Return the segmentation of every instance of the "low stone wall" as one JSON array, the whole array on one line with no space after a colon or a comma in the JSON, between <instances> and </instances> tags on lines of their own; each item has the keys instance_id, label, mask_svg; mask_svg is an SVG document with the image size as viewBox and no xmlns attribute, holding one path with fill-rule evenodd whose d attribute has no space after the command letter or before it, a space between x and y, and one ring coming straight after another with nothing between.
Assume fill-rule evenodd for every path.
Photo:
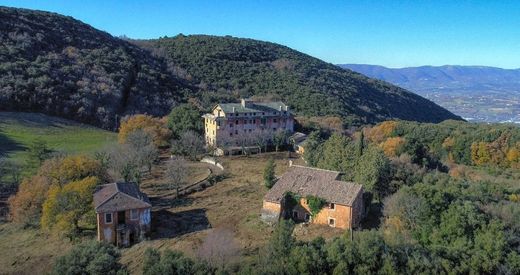
<instances>
[{"instance_id":1,"label":"low stone wall","mask_svg":"<svg viewBox=\"0 0 520 275\"><path fill-rule=\"evenodd\" d=\"M201 162L210 164L215 166L222 170L224 170L224 167L213 158L211 157L204 157L201 161Z\"/></svg>"}]
</instances>

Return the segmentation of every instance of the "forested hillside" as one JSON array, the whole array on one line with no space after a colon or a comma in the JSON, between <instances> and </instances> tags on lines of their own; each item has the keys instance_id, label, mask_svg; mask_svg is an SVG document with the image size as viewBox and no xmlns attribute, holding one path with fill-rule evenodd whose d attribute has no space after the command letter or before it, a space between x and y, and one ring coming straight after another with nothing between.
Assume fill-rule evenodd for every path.
<instances>
[{"instance_id":1,"label":"forested hillside","mask_svg":"<svg viewBox=\"0 0 520 275\"><path fill-rule=\"evenodd\" d=\"M369 123L394 118L427 122L438 122L448 119L457 119L458 117L428 100L388 83L368 78L355 72L344 70L315 58L277 44L248 39L199 35L193 36L178 35L177 37L145 41L133 41L138 45L150 49L157 55L167 59L170 67L182 77L188 78L196 83L205 91L201 97L205 103L212 102L217 98L234 99L238 97L259 96L275 96L287 101L289 105L304 115L318 116L329 115L343 117L346 122Z\"/></svg>"},{"instance_id":2,"label":"forested hillside","mask_svg":"<svg viewBox=\"0 0 520 275\"><path fill-rule=\"evenodd\" d=\"M47 12L0 7L0 110L30 111L56 115L112 129L115 125L116 117L127 113L144 112L156 115L163 115L170 110L171 106L182 99L182 95L189 89L183 83L167 73L166 64L138 47L69 17Z\"/></svg>"},{"instance_id":3,"label":"forested hillside","mask_svg":"<svg viewBox=\"0 0 520 275\"><path fill-rule=\"evenodd\" d=\"M114 130L120 117L131 113L146 113L158 116L164 115L179 102L185 102L190 99L200 103L202 108L209 108L218 101L237 101L240 97L257 96L277 97L285 101L300 115L309 116L339 116L346 123L360 124L377 122L388 119L400 119L427 122L438 122L448 119L459 119L454 114L425 99L398 87L345 70L280 45L248 39L207 36L182 36L145 41L127 41L117 38L72 18L47 12L1 7L0 13L0 110L41 112L73 119Z\"/></svg>"}]
</instances>

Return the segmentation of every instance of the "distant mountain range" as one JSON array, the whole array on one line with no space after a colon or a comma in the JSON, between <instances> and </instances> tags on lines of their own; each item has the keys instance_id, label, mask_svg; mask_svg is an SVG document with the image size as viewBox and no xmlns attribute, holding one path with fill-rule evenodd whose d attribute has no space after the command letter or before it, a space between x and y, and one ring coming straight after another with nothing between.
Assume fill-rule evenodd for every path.
<instances>
[{"instance_id":1,"label":"distant mountain range","mask_svg":"<svg viewBox=\"0 0 520 275\"><path fill-rule=\"evenodd\" d=\"M438 104L463 117L470 120L493 122L520 122L520 69L506 69L482 66L429 66L398 68L389 68L377 65L355 64L339 64L340 67L352 70L377 79L383 80L415 92L432 100Z\"/></svg>"}]
</instances>

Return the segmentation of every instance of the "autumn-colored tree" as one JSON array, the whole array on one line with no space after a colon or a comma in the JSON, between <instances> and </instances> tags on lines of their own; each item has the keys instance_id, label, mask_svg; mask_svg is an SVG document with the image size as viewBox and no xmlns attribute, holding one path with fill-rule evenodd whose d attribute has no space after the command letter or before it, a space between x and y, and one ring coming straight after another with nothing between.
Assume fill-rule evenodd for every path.
<instances>
[{"instance_id":1,"label":"autumn-colored tree","mask_svg":"<svg viewBox=\"0 0 520 275\"><path fill-rule=\"evenodd\" d=\"M520 145L518 142L515 147L511 147L507 152L506 158L512 168L518 168L520 164Z\"/></svg>"},{"instance_id":2,"label":"autumn-colored tree","mask_svg":"<svg viewBox=\"0 0 520 275\"><path fill-rule=\"evenodd\" d=\"M106 172L99 161L84 155L71 156L46 160L39 169L36 175L30 178L24 179L20 185L18 193L9 199L10 213L12 220L17 223L24 225L36 225L40 222L40 218L42 214L42 206L47 197L48 190L52 186L62 187L67 185L70 181L78 181L88 177L94 177L98 179L102 182L106 180Z\"/></svg>"},{"instance_id":3,"label":"autumn-colored tree","mask_svg":"<svg viewBox=\"0 0 520 275\"><path fill-rule=\"evenodd\" d=\"M81 180L71 182L63 186L55 185L51 186L48 192L48 196L43 205L41 224L42 228L51 231L63 233L72 238L79 230L79 223L81 221L88 225L93 225L95 222L95 215L93 211L92 202L93 198L92 194L96 187L100 182L98 178L94 177L88 177Z\"/></svg>"},{"instance_id":4,"label":"autumn-colored tree","mask_svg":"<svg viewBox=\"0 0 520 275\"><path fill-rule=\"evenodd\" d=\"M37 175L31 178L24 179L19 186L19 189L16 195L11 196L8 201L10 212L10 217L13 222L26 226L37 226L39 223L41 215L41 210L50 186L50 181L45 177Z\"/></svg>"},{"instance_id":5,"label":"autumn-colored tree","mask_svg":"<svg viewBox=\"0 0 520 275\"><path fill-rule=\"evenodd\" d=\"M398 124L398 122L396 121L385 121L371 128L367 129L365 134L366 134L367 139L375 143L379 144L385 140L386 138L390 137Z\"/></svg>"},{"instance_id":6,"label":"autumn-colored tree","mask_svg":"<svg viewBox=\"0 0 520 275\"><path fill-rule=\"evenodd\" d=\"M75 181L86 177L93 176L100 178L102 180L106 180L106 172L101 163L101 162L91 157L84 155L77 155L73 156L69 156L62 158L56 158L48 160L40 167L38 174L48 178L55 184L63 185L71 181Z\"/></svg>"},{"instance_id":7,"label":"autumn-colored tree","mask_svg":"<svg viewBox=\"0 0 520 275\"><path fill-rule=\"evenodd\" d=\"M156 146L161 146L167 144L171 136L171 132L166 126L166 121L162 119L153 117L148 115L138 114L125 118L122 122L119 128L118 141L122 144L126 142L129 134L134 131L140 129L151 135Z\"/></svg>"},{"instance_id":8,"label":"autumn-colored tree","mask_svg":"<svg viewBox=\"0 0 520 275\"><path fill-rule=\"evenodd\" d=\"M472 162L476 165L481 165L486 164L490 162L491 158L490 152L488 148L488 143L484 142L473 142L471 146L471 156Z\"/></svg>"},{"instance_id":9,"label":"autumn-colored tree","mask_svg":"<svg viewBox=\"0 0 520 275\"><path fill-rule=\"evenodd\" d=\"M390 137L380 144L380 145L384 152L387 157L394 157L398 155L402 149L405 143L405 139L401 137Z\"/></svg>"}]
</instances>

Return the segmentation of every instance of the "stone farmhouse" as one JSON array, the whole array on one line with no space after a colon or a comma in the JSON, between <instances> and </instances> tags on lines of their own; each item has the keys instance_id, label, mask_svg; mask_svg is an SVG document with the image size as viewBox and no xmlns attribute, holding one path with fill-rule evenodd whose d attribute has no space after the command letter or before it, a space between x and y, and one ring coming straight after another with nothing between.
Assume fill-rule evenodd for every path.
<instances>
[{"instance_id":1,"label":"stone farmhouse","mask_svg":"<svg viewBox=\"0 0 520 275\"><path fill-rule=\"evenodd\" d=\"M293 133L294 129L294 118L290 111L288 106L281 102L255 102L250 100L242 99L240 103L229 103L219 104L214 107L212 112L204 115L205 123L205 139L207 144L218 148L227 147L229 151L236 150L240 150L244 145L257 148L255 138L267 139L278 131L285 131L289 134Z\"/></svg>"},{"instance_id":2,"label":"stone farmhouse","mask_svg":"<svg viewBox=\"0 0 520 275\"><path fill-rule=\"evenodd\" d=\"M136 184L132 183L123 183L119 182L103 185L98 187L94 194L94 204L97 217L97 229L98 241L104 241L119 246L128 246L143 239L149 234L151 227L151 204L147 196L139 190Z\"/></svg>"},{"instance_id":3,"label":"stone farmhouse","mask_svg":"<svg viewBox=\"0 0 520 275\"><path fill-rule=\"evenodd\" d=\"M286 173L282 175L265 196L263 202L262 219L268 222L275 222L281 218L290 218L300 222L309 222L317 224L323 224L343 229L354 228L358 226L364 214L363 191L362 185L350 182L339 181L340 172L294 165L291 165ZM319 213L312 217L310 208L306 198L309 196L317 197L327 201ZM298 204L290 209L285 201L285 197L288 192L297 195L300 199Z\"/></svg>"}]
</instances>

